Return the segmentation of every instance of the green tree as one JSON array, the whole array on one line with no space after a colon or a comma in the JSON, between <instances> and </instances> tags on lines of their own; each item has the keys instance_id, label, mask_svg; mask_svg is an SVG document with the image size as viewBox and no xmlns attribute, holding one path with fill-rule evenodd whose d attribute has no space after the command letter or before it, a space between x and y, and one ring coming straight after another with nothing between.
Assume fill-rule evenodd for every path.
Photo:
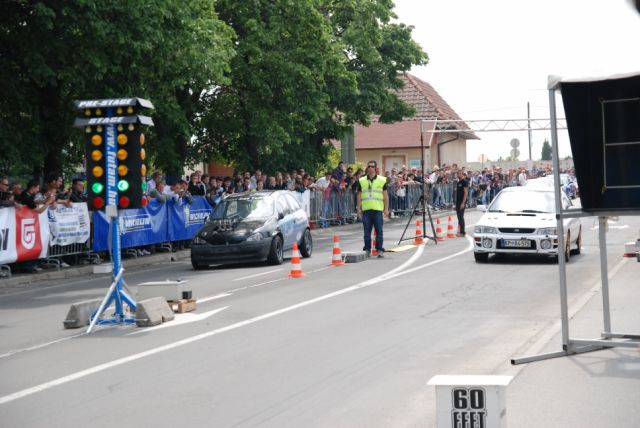
<instances>
[{"instance_id":1,"label":"green tree","mask_svg":"<svg viewBox=\"0 0 640 428\"><path fill-rule=\"evenodd\" d=\"M196 103L203 88L223 81L223 73L232 54L232 31L217 18L211 0L187 0L179 2L168 0L108 1L87 0L74 2L16 0L7 2L0 23L0 49L3 66L0 70L1 99L0 151L9 155L11 162L24 165L35 173L62 172L64 164L78 164L82 155L81 133L71 128L75 114L72 101L80 99L139 96L151 99L157 107L157 134L160 145L149 144L149 151L158 163L184 155L175 148L182 137L192 135L193 99L185 99L184 93L195 93Z\"/></svg>"},{"instance_id":2,"label":"green tree","mask_svg":"<svg viewBox=\"0 0 640 428\"><path fill-rule=\"evenodd\" d=\"M400 24L391 24L393 3L387 0L354 0L337 2L326 0L258 0L238 3L232 0L220 0L217 5L220 17L232 27L238 36L235 45L237 54L231 62L230 84L219 86L207 96L207 110L200 122L201 129L196 145L203 155L235 164L241 168L261 168L269 171L299 167L314 171L326 161L330 148L326 141L332 138L340 138L343 132L354 123L368 124L372 114L379 115L382 122L395 121L412 114L412 110L402 103L391 91L402 86L396 74L426 61L426 56L419 46L411 40L411 28Z\"/></svg>"},{"instance_id":3,"label":"green tree","mask_svg":"<svg viewBox=\"0 0 640 428\"><path fill-rule=\"evenodd\" d=\"M552 159L552 149L548 140L546 138L543 143L542 149L541 152L541 160L546 161L548 161Z\"/></svg>"}]
</instances>

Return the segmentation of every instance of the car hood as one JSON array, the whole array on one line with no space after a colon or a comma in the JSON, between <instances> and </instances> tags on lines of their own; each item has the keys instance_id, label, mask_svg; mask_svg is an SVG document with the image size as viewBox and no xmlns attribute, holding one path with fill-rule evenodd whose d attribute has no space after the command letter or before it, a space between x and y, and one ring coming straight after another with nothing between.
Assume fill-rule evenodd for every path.
<instances>
[{"instance_id":1,"label":"car hood","mask_svg":"<svg viewBox=\"0 0 640 428\"><path fill-rule=\"evenodd\" d=\"M270 219L245 219L241 220L221 219L215 219L209 221L198 231L197 235L208 242L216 244L220 241L224 243L229 242L244 241L244 239L257 231L261 231L270 223Z\"/></svg>"},{"instance_id":2,"label":"car hood","mask_svg":"<svg viewBox=\"0 0 640 428\"><path fill-rule=\"evenodd\" d=\"M526 213L518 214L490 212L486 212L477 223L477 225L508 228L543 228L556 226L555 214L551 213Z\"/></svg>"}]
</instances>

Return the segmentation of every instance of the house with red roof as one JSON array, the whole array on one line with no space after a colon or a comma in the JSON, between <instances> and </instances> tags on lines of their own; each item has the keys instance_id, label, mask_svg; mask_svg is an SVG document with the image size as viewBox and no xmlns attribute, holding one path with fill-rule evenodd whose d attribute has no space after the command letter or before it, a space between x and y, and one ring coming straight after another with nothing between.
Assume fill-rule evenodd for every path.
<instances>
[{"instance_id":1,"label":"house with red roof","mask_svg":"<svg viewBox=\"0 0 640 428\"><path fill-rule=\"evenodd\" d=\"M431 171L435 165L456 163L460 165L466 165L466 140L479 139L464 122L455 124L436 124L436 129L448 131L443 133L432 133L434 122L422 122L426 120L462 120L449 104L442 98L430 84L408 73L403 73L400 77L404 83L404 87L396 93L401 100L415 108L416 116L391 124L379 123L376 116L368 127L356 125L354 131L356 161L364 163L376 159L382 174L395 168L399 170L403 167L420 169L421 153L421 133L424 145L425 170Z\"/></svg>"}]
</instances>

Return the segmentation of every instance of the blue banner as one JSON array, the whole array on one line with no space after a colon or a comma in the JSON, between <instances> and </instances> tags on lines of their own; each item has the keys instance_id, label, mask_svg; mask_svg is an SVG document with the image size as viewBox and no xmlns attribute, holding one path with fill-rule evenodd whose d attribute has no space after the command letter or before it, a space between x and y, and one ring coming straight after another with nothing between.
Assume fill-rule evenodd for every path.
<instances>
[{"instance_id":1,"label":"blue banner","mask_svg":"<svg viewBox=\"0 0 640 428\"><path fill-rule=\"evenodd\" d=\"M127 248L147 245L169 241L168 230L168 208L166 203L160 203L156 200L151 200L146 208L119 210L119 228L122 248ZM109 247L109 220L103 212L94 212L93 219L94 236L93 239L93 251L106 251Z\"/></svg>"},{"instance_id":2,"label":"blue banner","mask_svg":"<svg viewBox=\"0 0 640 428\"><path fill-rule=\"evenodd\" d=\"M169 201L167 205L169 213L169 224L168 233L170 241L187 240L193 238L198 230L204 225L212 210L211 206L205 198L200 196L193 196L191 205L183 200L175 201Z\"/></svg>"}]
</instances>

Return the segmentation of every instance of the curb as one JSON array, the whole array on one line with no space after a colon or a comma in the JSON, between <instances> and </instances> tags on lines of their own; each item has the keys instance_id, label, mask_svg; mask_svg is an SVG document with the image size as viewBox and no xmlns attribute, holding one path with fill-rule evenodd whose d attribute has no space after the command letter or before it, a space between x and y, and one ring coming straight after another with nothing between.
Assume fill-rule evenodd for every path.
<instances>
[{"instance_id":1,"label":"curb","mask_svg":"<svg viewBox=\"0 0 640 428\"><path fill-rule=\"evenodd\" d=\"M10 278L0 279L0 289L31 284L37 282L74 278L82 276L93 275L93 267L98 265L74 266L74 267L58 269L44 270L42 272L33 274L23 274L21 273L15 274ZM181 260L190 258L190 250L182 250L175 253L159 253L152 255L128 259L123 259L122 263L125 268L141 267ZM99 276L109 275L110 274L95 274L97 278Z\"/></svg>"}]
</instances>

